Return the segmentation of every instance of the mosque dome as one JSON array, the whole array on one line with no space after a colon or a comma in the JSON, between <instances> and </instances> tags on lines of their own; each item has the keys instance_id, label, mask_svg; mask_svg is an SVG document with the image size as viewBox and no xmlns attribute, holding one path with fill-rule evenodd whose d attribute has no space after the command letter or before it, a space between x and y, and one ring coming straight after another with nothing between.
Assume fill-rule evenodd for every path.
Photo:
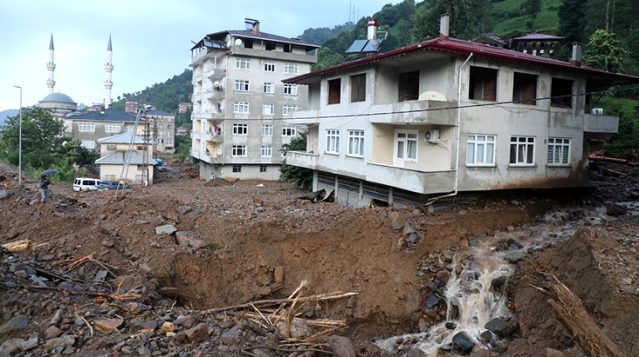
<instances>
[{"instance_id":1,"label":"mosque dome","mask_svg":"<svg viewBox=\"0 0 639 357\"><path fill-rule=\"evenodd\" d=\"M68 95L61 93L57 92L59 93L51 93L44 97L40 102L55 102L57 103L76 104Z\"/></svg>"}]
</instances>

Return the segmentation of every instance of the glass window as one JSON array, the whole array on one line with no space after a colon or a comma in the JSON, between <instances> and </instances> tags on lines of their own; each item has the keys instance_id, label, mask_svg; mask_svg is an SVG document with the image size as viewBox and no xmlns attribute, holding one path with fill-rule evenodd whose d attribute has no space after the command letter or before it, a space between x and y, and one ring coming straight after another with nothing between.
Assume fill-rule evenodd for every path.
<instances>
[{"instance_id":1,"label":"glass window","mask_svg":"<svg viewBox=\"0 0 639 357\"><path fill-rule=\"evenodd\" d=\"M283 108L283 115L288 115L297 110L297 106L295 105L284 105Z\"/></svg>"},{"instance_id":2,"label":"glass window","mask_svg":"<svg viewBox=\"0 0 639 357\"><path fill-rule=\"evenodd\" d=\"M364 153L364 130L348 130L348 155L352 156L363 157Z\"/></svg>"},{"instance_id":3,"label":"glass window","mask_svg":"<svg viewBox=\"0 0 639 357\"><path fill-rule=\"evenodd\" d=\"M548 138L548 151L547 155L548 165L568 165L570 158L570 149L571 139L567 138Z\"/></svg>"},{"instance_id":4,"label":"glass window","mask_svg":"<svg viewBox=\"0 0 639 357\"><path fill-rule=\"evenodd\" d=\"M264 85L264 93L270 93L270 94L274 93L274 89L275 87L274 83L270 82L265 82Z\"/></svg>"},{"instance_id":5,"label":"glass window","mask_svg":"<svg viewBox=\"0 0 639 357\"><path fill-rule=\"evenodd\" d=\"M328 97L328 104L339 104L341 100L341 80L342 79L338 78L337 79L329 80L328 83L328 92L329 90Z\"/></svg>"},{"instance_id":6,"label":"glass window","mask_svg":"<svg viewBox=\"0 0 639 357\"><path fill-rule=\"evenodd\" d=\"M247 102L235 102L234 105L234 113L249 113L249 103Z\"/></svg>"},{"instance_id":7,"label":"glass window","mask_svg":"<svg viewBox=\"0 0 639 357\"><path fill-rule=\"evenodd\" d=\"M272 136L273 134L273 125L271 124L263 124L262 127L262 136Z\"/></svg>"},{"instance_id":8,"label":"glass window","mask_svg":"<svg viewBox=\"0 0 639 357\"><path fill-rule=\"evenodd\" d=\"M263 106L263 110L262 114L265 115L273 115L274 113L274 104L264 104Z\"/></svg>"},{"instance_id":9,"label":"glass window","mask_svg":"<svg viewBox=\"0 0 639 357\"><path fill-rule=\"evenodd\" d=\"M296 128L295 126L285 125L286 126L282 127L282 136L288 136L288 137L297 135L296 134Z\"/></svg>"},{"instance_id":10,"label":"glass window","mask_svg":"<svg viewBox=\"0 0 639 357\"><path fill-rule=\"evenodd\" d=\"M495 164L495 160L496 136L492 135L468 135L467 142L466 164L469 166L491 166Z\"/></svg>"},{"instance_id":11,"label":"glass window","mask_svg":"<svg viewBox=\"0 0 639 357\"><path fill-rule=\"evenodd\" d=\"M329 129L328 128L327 133L326 152L329 153L338 154L339 152L339 130L335 129Z\"/></svg>"},{"instance_id":12,"label":"glass window","mask_svg":"<svg viewBox=\"0 0 639 357\"><path fill-rule=\"evenodd\" d=\"M270 72L274 72L275 70L275 62L271 61L265 61L264 64L264 70Z\"/></svg>"},{"instance_id":13,"label":"glass window","mask_svg":"<svg viewBox=\"0 0 639 357\"><path fill-rule=\"evenodd\" d=\"M234 125L233 123L233 127L232 131L233 135L247 135L248 131L248 124L235 123Z\"/></svg>"},{"instance_id":14,"label":"glass window","mask_svg":"<svg viewBox=\"0 0 639 357\"><path fill-rule=\"evenodd\" d=\"M527 166L534 165L535 137L513 136L510 142L510 165L516 165Z\"/></svg>"},{"instance_id":15,"label":"glass window","mask_svg":"<svg viewBox=\"0 0 639 357\"><path fill-rule=\"evenodd\" d=\"M260 154L262 158L268 158L272 157L272 146L270 145L262 145L260 149Z\"/></svg>"},{"instance_id":16,"label":"glass window","mask_svg":"<svg viewBox=\"0 0 639 357\"><path fill-rule=\"evenodd\" d=\"M286 63L284 66L284 73L289 74L297 74L299 70L298 65L296 64L290 63Z\"/></svg>"},{"instance_id":17,"label":"glass window","mask_svg":"<svg viewBox=\"0 0 639 357\"><path fill-rule=\"evenodd\" d=\"M284 86L284 94L286 95L290 95L294 96L297 95L297 84L285 83Z\"/></svg>"},{"instance_id":18,"label":"glass window","mask_svg":"<svg viewBox=\"0 0 639 357\"><path fill-rule=\"evenodd\" d=\"M236 60L236 68L239 69L250 69L250 60L249 58L237 57Z\"/></svg>"},{"instance_id":19,"label":"glass window","mask_svg":"<svg viewBox=\"0 0 639 357\"><path fill-rule=\"evenodd\" d=\"M234 91L242 92L249 91L249 81L245 80L235 80L234 83Z\"/></svg>"},{"instance_id":20,"label":"glass window","mask_svg":"<svg viewBox=\"0 0 639 357\"><path fill-rule=\"evenodd\" d=\"M105 126L105 132L108 133L119 133L121 129L121 125L107 124Z\"/></svg>"},{"instance_id":21,"label":"glass window","mask_svg":"<svg viewBox=\"0 0 639 357\"><path fill-rule=\"evenodd\" d=\"M232 148L232 156L235 157L245 157L247 156L247 152L246 147L245 145L233 145Z\"/></svg>"}]
</instances>

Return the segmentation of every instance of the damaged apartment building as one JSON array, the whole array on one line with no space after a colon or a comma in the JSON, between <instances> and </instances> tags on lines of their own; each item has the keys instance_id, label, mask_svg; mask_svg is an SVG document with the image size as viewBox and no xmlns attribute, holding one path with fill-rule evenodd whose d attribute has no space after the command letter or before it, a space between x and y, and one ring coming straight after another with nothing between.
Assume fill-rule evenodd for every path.
<instances>
[{"instance_id":1,"label":"damaged apartment building","mask_svg":"<svg viewBox=\"0 0 639 357\"><path fill-rule=\"evenodd\" d=\"M308 86L309 110L295 113L290 125L308 125L307 151L287 153L286 163L313 170L313 189L335 191L338 202L356 206L368 205L373 200L399 205L423 201L438 196L455 194L459 191L472 191L529 188L579 187L587 182L588 151L591 141L607 138L618 131L618 118L604 115L593 105L594 93L622 84L639 83L639 77L607 72L581 65L581 47L574 45L572 61L567 62L456 39L448 37L448 14L441 18L440 37L287 79L284 83Z\"/></svg>"},{"instance_id":2,"label":"damaged apartment building","mask_svg":"<svg viewBox=\"0 0 639 357\"><path fill-rule=\"evenodd\" d=\"M225 178L279 180L280 148L297 135L298 129L295 125L285 124L280 120L298 110L306 109L308 95L306 87L291 83L281 83L284 78L309 73L312 64L316 63L318 46L309 44L295 38L289 38L261 32L259 20L245 19L246 28L242 30L229 30L208 34L192 47L193 88L192 103L192 154L200 163L200 178L208 180L218 177Z\"/></svg>"}]
</instances>

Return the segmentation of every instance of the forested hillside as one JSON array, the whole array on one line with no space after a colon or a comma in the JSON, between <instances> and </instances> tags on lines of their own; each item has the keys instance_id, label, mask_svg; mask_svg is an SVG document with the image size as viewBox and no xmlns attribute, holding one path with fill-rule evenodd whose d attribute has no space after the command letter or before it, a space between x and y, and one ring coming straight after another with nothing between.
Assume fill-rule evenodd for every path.
<instances>
[{"instance_id":1,"label":"forested hillside","mask_svg":"<svg viewBox=\"0 0 639 357\"><path fill-rule=\"evenodd\" d=\"M164 82L151 85L140 91L132 93L125 93L121 96L117 96L117 101L113 103L113 108L124 110L125 100L136 100L143 104L149 104L154 106L159 109L169 112L176 112L180 102L190 102L190 93L192 93L192 71L186 68L183 73L174 76Z\"/></svg>"}]
</instances>

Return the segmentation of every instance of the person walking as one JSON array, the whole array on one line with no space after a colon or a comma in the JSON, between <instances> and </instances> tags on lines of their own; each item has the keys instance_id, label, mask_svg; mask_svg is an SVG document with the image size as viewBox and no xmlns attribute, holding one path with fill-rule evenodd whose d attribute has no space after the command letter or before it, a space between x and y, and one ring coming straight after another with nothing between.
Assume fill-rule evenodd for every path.
<instances>
[{"instance_id":1,"label":"person walking","mask_svg":"<svg viewBox=\"0 0 639 357\"><path fill-rule=\"evenodd\" d=\"M39 182L39 189L41 197L40 203L45 203L48 195L49 191L48 187L51 182L46 175L44 175L40 177Z\"/></svg>"}]
</instances>

